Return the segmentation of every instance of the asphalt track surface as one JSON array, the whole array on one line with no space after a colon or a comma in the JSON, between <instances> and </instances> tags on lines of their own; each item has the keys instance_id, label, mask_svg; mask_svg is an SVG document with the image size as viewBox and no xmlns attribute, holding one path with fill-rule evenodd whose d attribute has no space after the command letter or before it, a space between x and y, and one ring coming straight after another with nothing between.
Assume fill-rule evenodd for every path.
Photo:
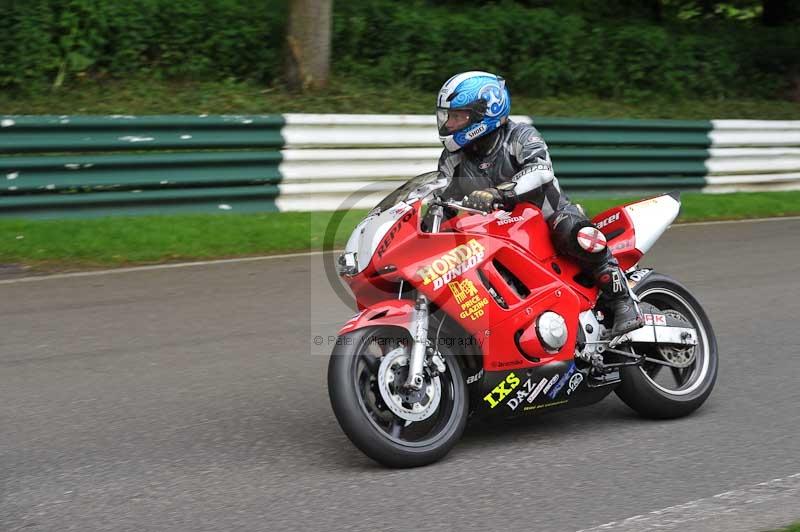
<instances>
[{"instance_id":1,"label":"asphalt track surface","mask_svg":"<svg viewBox=\"0 0 800 532\"><path fill-rule=\"evenodd\" d=\"M777 497L712 497L721 493L800 473L800 321L800 220L753 223L673 227L643 262L683 281L705 305L718 335L721 363L717 387L704 407L689 418L667 422L642 421L613 395L592 407L547 415L520 424L473 428L445 460L427 468L397 471L379 468L354 448L339 429L329 405L325 381L327 359L314 351L313 337L333 334L349 314L318 273L318 256L0 284L0 531L45 531L476 530L577 531L701 499L717 506L697 506L697 516L681 505L672 514L693 516L676 525L665 524L666 512L650 514L649 520L607 526L607 530L762 530L800 519L800 485L780 488Z\"/></svg>"}]
</instances>

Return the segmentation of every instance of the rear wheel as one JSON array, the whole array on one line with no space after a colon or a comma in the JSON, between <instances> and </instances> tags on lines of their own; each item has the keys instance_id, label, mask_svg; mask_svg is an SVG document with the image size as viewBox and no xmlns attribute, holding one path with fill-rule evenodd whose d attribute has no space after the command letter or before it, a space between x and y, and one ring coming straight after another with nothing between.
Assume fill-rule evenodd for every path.
<instances>
[{"instance_id":1,"label":"rear wheel","mask_svg":"<svg viewBox=\"0 0 800 532\"><path fill-rule=\"evenodd\" d=\"M459 364L453 354L441 352L445 371L438 371L435 364L426 365L424 382L421 391L409 393L401 387L407 377L411 340L405 330L392 327L368 327L344 336L332 353L328 373L329 396L335 415L346 435L361 451L377 462L392 467L413 467L425 465L439 460L455 445L465 428L468 410L467 389Z\"/></svg>"},{"instance_id":2,"label":"rear wheel","mask_svg":"<svg viewBox=\"0 0 800 532\"><path fill-rule=\"evenodd\" d=\"M647 344L637 349L637 353L668 362L671 366L650 362L637 366L622 368L622 382L616 390L620 398L630 407L646 417L662 419L680 417L690 414L704 403L713 389L717 376L718 360L717 343L709 320L701 305L689 291L678 282L666 276L653 273L633 289L644 305L657 310L668 318L696 331L697 346L671 346Z\"/></svg>"}]
</instances>

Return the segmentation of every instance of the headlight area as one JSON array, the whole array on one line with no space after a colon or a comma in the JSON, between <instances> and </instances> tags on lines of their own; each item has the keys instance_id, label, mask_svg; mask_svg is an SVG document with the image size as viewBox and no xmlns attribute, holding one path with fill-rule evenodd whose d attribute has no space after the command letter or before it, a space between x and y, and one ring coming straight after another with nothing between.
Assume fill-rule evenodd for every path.
<instances>
[{"instance_id":1,"label":"headlight area","mask_svg":"<svg viewBox=\"0 0 800 532\"><path fill-rule=\"evenodd\" d=\"M345 252L340 255L337 260L337 273L341 276L351 276L358 273L357 262L357 254L354 252Z\"/></svg>"}]
</instances>

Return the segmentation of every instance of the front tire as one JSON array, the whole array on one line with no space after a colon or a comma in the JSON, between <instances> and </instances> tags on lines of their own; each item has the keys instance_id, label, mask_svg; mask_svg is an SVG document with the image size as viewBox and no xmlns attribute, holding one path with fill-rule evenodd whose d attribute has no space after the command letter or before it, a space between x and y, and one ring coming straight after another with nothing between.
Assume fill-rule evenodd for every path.
<instances>
[{"instance_id":1,"label":"front tire","mask_svg":"<svg viewBox=\"0 0 800 532\"><path fill-rule=\"evenodd\" d=\"M617 395L630 407L643 416L656 419L666 419L686 416L700 407L710 395L716 380L718 368L718 356L717 343L710 321L700 303L683 285L664 275L653 273L635 287L634 291L642 302L653 305L661 311L683 318L697 331L698 341L693 354L695 362L683 369L666 367L653 363L636 366L623 367L621 371L622 381L616 390ZM666 381L662 372L670 372L672 376L666 375ZM656 353L643 353L655 357Z\"/></svg>"},{"instance_id":2,"label":"front tire","mask_svg":"<svg viewBox=\"0 0 800 532\"><path fill-rule=\"evenodd\" d=\"M384 357L396 356L396 350L404 345L410 350L411 340L405 330L392 327L367 327L341 337L331 356L328 371L328 387L331 404L339 424L352 443L373 460L388 467L405 468L427 465L444 457L460 438L466 425L468 410L468 393L461 369L455 356L450 353L442 353L447 370L435 377L427 376L425 383L435 387L440 396L431 414L423 413L418 417L429 416L419 421L410 421L397 415L415 416L413 409L403 410L402 404L387 405L378 388L387 380L378 378Z\"/></svg>"}]
</instances>

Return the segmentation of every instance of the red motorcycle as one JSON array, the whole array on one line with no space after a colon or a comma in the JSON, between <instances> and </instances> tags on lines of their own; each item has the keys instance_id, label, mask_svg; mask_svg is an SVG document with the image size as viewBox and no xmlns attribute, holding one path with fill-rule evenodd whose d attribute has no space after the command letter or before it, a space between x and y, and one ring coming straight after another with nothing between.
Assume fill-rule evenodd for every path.
<instances>
[{"instance_id":1,"label":"red motorcycle","mask_svg":"<svg viewBox=\"0 0 800 532\"><path fill-rule=\"evenodd\" d=\"M718 363L717 344L708 317L694 296L680 283L651 269L638 269L636 264L675 219L681 206L677 192L613 208L593 219L622 267L633 296L645 316L646 326L617 338L609 337L613 316L591 281L571 259L557 255L541 212L533 204L521 203L511 211L479 212L439 196L449 182L435 172L415 177L388 196L356 227L338 261L339 274L356 298L360 311L342 327L329 363L328 386L334 413L348 438L370 458L390 467L414 467L440 460L459 440L469 417L517 417L595 403L613 391L634 410L650 418L673 418L690 414L707 399L715 383Z\"/></svg>"}]
</instances>

